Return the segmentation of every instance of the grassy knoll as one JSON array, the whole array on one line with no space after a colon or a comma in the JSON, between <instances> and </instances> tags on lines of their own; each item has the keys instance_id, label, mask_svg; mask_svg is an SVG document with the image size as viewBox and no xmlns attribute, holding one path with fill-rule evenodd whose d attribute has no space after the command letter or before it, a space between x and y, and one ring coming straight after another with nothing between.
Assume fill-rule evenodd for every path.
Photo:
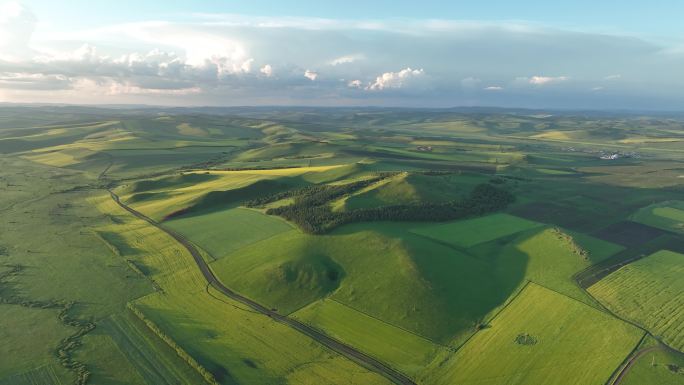
<instances>
[{"instance_id":1,"label":"grassy knoll","mask_svg":"<svg viewBox=\"0 0 684 385\"><path fill-rule=\"evenodd\" d=\"M681 278L684 271L684 255L677 253L663 250L629 264L612 273L589 288L589 292L602 303L610 309L621 316L640 324L669 345L677 349L684 349L684 291L684 282Z\"/></svg>"},{"instance_id":2,"label":"grassy knoll","mask_svg":"<svg viewBox=\"0 0 684 385\"><path fill-rule=\"evenodd\" d=\"M165 222L165 225L192 239L195 243L209 252L216 258L221 258L240 248L261 240L293 229L289 224L277 217L269 216L255 210L241 208L227 209L196 216L184 217Z\"/></svg>"},{"instance_id":3,"label":"grassy knoll","mask_svg":"<svg viewBox=\"0 0 684 385\"><path fill-rule=\"evenodd\" d=\"M522 278L522 269L507 271L505 279L496 276L486 261L473 258L446 246L408 232L405 225L388 223L345 225L331 235L315 236L294 231L283 233L241 249L229 256L212 264L214 270L224 283L242 293L284 313L288 313L331 293L335 300L382 320L439 342L446 342L458 334L472 332L474 325L493 308L501 303Z\"/></svg>"},{"instance_id":4,"label":"grassy knoll","mask_svg":"<svg viewBox=\"0 0 684 385\"><path fill-rule=\"evenodd\" d=\"M649 336L644 341L638 350L655 348L647 353L641 356L629 370L627 374L621 382L622 385L642 385L647 384L670 385L680 385L684 384L684 354L664 348L658 341Z\"/></svg>"},{"instance_id":5,"label":"grassy knoll","mask_svg":"<svg viewBox=\"0 0 684 385\"><path fill-rule=\"evenodd\" d=\"M684 234L684 201L667 201L642 208L633 215L632 220L648 225L673 232Z\"/></svg>"},{"instance_id":6,"label":"grassy knoll","mask_svg":"<svg viewBox=\"0 0 684 385\"><path fill-rule=\"evenodd\" d=\"M425 383L438 384L567 384L570 378L573 383L603 385L615 370L644 335L640 330L582 303L537 285L530 283L488 326L477 333L456 353L447 352L436 359L423 379Z\"/></svg>"},{"instance_id":7,"label":"grassy knoll","mask_svg":"<svg viewBox=\"0 0 684 385\"><path fill-rule=\"evenodd\" d=\"M328 334L388 363L405 373L415 378L434 357L440 349L445 349L428 340L407 331L388 324L358 311L332 299L319 300L293 314L294 317L324 331Z\"/></svg>"},{"instance_id":8,"label":"grassy knoll","mask_svg":"<svg viewBox=\"0 0 684 385\"><path fill-rule=\"evenodd\" d=\"M131 257L157 284L161 291L135 301L134 306L157 331L174 344L173 348L185 357L191 357L211 374L220 384L255 383L284 384L318 384L322 383L359 384L386 384L387 380L372 373L354 363L323 348L297 332L264 316L252 312L238 303L226 298L206 287L205 281L191 257L184 249L167 235L146 223L131 216L117 206L106 196L102 196L97 206L116 220L101 231L117 232L130 246L140 251ZM192 365L198 364L188 361Z\"/></svg>"},{"instance_id":9,"label":"grassy knoll","mask_svg":"<svg viewBox=\"0 0 684 385\"><path fill-rule=\"evenodd\" d=\"M488 216L467 220L450 222L445 224L437 224L430 226L423 227L413 230L414 233L434 239L438 241L464 248L468 248L478 244L540 226L541 224L510 215L506 214L493 214Z\"/></svg>"}]
</instances>

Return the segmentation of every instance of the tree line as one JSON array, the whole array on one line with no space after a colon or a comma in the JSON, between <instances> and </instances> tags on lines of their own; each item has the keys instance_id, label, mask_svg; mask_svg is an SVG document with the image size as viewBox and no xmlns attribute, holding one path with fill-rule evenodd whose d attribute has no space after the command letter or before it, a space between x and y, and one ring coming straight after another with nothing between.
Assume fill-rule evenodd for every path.
<instances>
[{"instance_id":1,"label":"tree line","mask_svg":"<svg viewBox=\"0 0 684 385\"><path fill-rule=\"evenodd\" d=\"M446 221L481 215L500 210L506 207L514 201L514 196L507 190L488 183L479 184L464 199L440 203L427 202L415 204L383 206L384 207L358 209L344 212L332 212L329 206L330 201L374 183L377 179L373 181L363 181L337 186L311 186L292 193L285 192L279 194L280 198L272 200L265 198L266 203L285 198L295 196L295 201L291 205L267 209L266 213L270 215L278 215L296 224L305 232L315 234L325 233L343 224L358 222L379 221ZM262 200L256 199L252 204Z\"/></svg>"}]
</instances>

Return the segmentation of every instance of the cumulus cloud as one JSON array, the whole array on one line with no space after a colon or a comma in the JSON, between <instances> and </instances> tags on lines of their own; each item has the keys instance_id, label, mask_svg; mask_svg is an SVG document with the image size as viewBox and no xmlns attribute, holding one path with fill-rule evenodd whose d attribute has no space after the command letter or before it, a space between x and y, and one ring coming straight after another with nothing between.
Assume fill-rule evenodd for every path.
<instances>
[{"instance_id":1,"label":"cumulus cloud","mask_svg":"<svg viewBox=\"0 0 684 385\"><path fill-rule=\"evenodd\" d=\"M269 64L267 64L260 68L260 73L261 73L267 77L269 77L273 76L273 69L271 65Z\"/></svg>"},{"instance_id":2,"label":"cumulus cloud","mask_svg":"<svg viewBox=\"0 0 684 385\"><path fill-rule=\"evenodd\" d=\"M567 107L567 103L590 103L586 95L603 95L590 90L593 86L610 84L612 93L649 103L657 94L670 101L670 106L680 106L684 96L684 77L680 76L684 54L667 51L667 44L620 35L581 33L526 23L440 20L341 20L298 18L270 18L234 15L189 15L179 21L146 21L102 26L86 30L50 30L51 20L37 20L26 7L12 3L0 7L0 88L15 97L22 92L25 100L70 102L77 93L118 96L114 98L87 98L94 102L125 102L125 95L153 96L167 95L178 103L243 104L250 99L254 103L325 103L334 105L340 100L353 104L367 105L370 100L377 104L432 105L448 106L471 103L476 94L480 103L520 106L550 105L555 101ZM540 63L538 53L547 51L553 46L553 52ZM606 97L602 100L622 108L621 101ZM615 74L629 75L629 82L615 81L621 77ZM314 80L317 87L301 87ZM64 89L64 94L42 91ZM410 92L375 92L402 89ZM349 92L351 88L374 92ZM537 75L520 78L515 76L532 73Z\"/></svg>"},{"instance_id":3,"label":"cumulus cloud","mask_svg":"<svg viewBox=\"0 0 684 385\"><path fill-rule=\"evenodd\" d=\"M315 72L308 69L304 72L304 77L308 78L309 80L314 81L318 78L319 74L316 72Z\"/></svg>"},{"instance_id":4,"label":"cumulus cloud","mask_svg":"<svg viewBox=\"0 0 684 385\"><path fill-rule=\"evenodd\" d=\"M397 72L386 72L376 78L374 82L368 85L367 90L381 90L395 88L401 88L410 80L424 75L424 69L413 69L408 67Z\"/></svg>"},{"instance_id":5,"label":"cumulus cloud","mask_svg":"<svg viewBox=\"0 0 684 385\"><path fill-rule=\"evenodd\" d=\"M549 84L567 81L569 78L566 76L551 77L547 76L533 76L528 79L529 84L541 86Z\"/></svg>"},{"instance_id":6,"label":"cumulus cloud","mask_svg":"<svg viewBox=\"0 0 684 385\"><path fill-rule=\"evenodd\" d=\"M356 80L352 80L347 83L347 86L351 88L361 88L362 86L362 81L357 79Z\"/></svg>"}]
</instances>

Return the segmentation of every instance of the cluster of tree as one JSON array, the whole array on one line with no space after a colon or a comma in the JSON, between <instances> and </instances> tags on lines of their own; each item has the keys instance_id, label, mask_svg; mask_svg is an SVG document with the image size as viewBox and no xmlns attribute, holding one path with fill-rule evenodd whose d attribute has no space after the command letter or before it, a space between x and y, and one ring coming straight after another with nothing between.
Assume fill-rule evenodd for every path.
<instances>
[{"instance_id":1,"label":"cluster of tree","mask_svg":"<svg viewBox=\"0 0 684 385\"><path fill-rule=\"evenodd\" d=\"M514 201L514 197L510 192L487 183L476 186L465 199L441 203L424 203L405 205L397 205L360 209L344 212L332 212L328 204L330 200L343 195L348 192L341 193L317 192L311 196L297 197L292 205L268 209L267 214L280 216L296 224L305 232L316 234L324 233L342 224L357 222L378 221L445 221L481 215L503 209ZM347 185L334 187L343 187Z\"/></svg>"},{"instance_id":2,"label":"cluster of tree","mask_svg":"<svg viewBox=\"0 0 684 385\"><path fill-rule=\"evenodd\" d=\"M559 228L556 227L552 230L556 237L560 240L564 242L571 248L572 252L582 258L583 260L588 261L590 256L589 252L578 244L576 242L572 236L565 233Z\"/></svg>"},{"instance_id":3,"label":"cluster of tree","mask_svg":"<svg viewBox=\"0 0 684 385\"><path fill-rule=\"evenodd\" d=\"M135 306L129 303L128 307L140 320L144 322L149 329L159 337L176 352L179 357L188 363L188 365L195 369L206 381L208 383L212 385L219 385L219 384L214 375L203 366L197 362L194 358L181 347L169 336L160 329L154 322L150 320Z\"/></svg>"}]
</instances>

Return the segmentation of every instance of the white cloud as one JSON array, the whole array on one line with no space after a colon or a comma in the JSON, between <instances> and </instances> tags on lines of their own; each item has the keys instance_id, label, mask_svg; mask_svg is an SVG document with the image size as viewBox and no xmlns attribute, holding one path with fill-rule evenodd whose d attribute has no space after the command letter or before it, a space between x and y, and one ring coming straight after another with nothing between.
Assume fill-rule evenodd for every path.
<instances>
[{"instance_id":1,"label":"white cloud","mask_svg":"<svg viewBox=\"0 0 684 385\"><path fill-rule=\"evenodd\" d=\"M330 61L329 64L333 66L344 64L352 63L359 60L363 58L365 56L358 54L354 54L356 55L349 55L338 57Z\"/></svg>"},{"instance_id":2,"label":"white cloud","mask_svg":"<svg viewBox=\"0 0 684 385\"><path fill-rule=\"evenodd\" d=\"M360 88L362 87L362 83L361 80L355 79L357 80L352 80L347 83L347 86L351 88Z\"/></svg>"},{"instance_id":3,"label":"white cloud","mask_svg":"<svg viewBox=\"0 0 684 385\"><path fill-rule=\"evenodd\" d=\"M424 69L412 69L408 67L397 72L387 72L377 77L375 81L365 88L368 90L381 90L391 88L400 88L404 86L406 82L413 78L424 76Z\"/></svg>"},{"instance_id":4,"label":"white cloud","mask_svg":"<svg viewBox=\"0 0 684 385\"><path fill-rule=\"evenodd\" d=\"M538 85L540 86L555 83L567 81L569 78L566 76L551 77L545 76L533 76L528 79L529 84Z\"/></svg>"},{"instance_id":5,"label":"white cloud","mask_svg":"<svg viewBox=\"0 0 684 385\"><path fill-rule=\"evenodd\" d=\"M613 75L609 75L604 77L604 80L608 81L613 80L617 80L623 77L619 74L615 74Z\"/></svg>"},{"instance_id":6,"label":"white cloud","mask_svg":"<svg viewBox=\"0 0 684 385\"><path fill-rule=\"evenodd\" d=\"M593 91L600 91L605 89L605 87L601 86L597 86L590 89Z\"/></svg>"},{"instance_id":7,"label":"white cloud","mask_svg":"<svg viewBox=\"0 0 684 385\"><path fill-rule=\"evenodd\" d=\"M273 76L273 69L271 65L269 64L267 64L260 68L260 73L261 73L267 77L269 77Z\"/></svg>"},{"instance_id":8,"label":"white cloud","mask_svg":"<svg viewBox=\"0 0 684 385\"><path fill-rule=\"evenodd\" d=\"M481 82L482 81L478 78L474 77L468 77L461 80L461 85L465 88L474 88L478 86Z\"/></svg>"},{"instance_id":9,"label":"white cloud","mask_svg":"<svg viewBox=\"0 0 684 385\"><path fill-rule=\"evenodd\" d=\"M312 81L314 81L318 78L319 74L316 72L315 72L308 69L304 72L304 76Z\"/></svg>"},{"instance_id":10,"label":"white cloud","mask_svg":"<svg viewBox=\"0 0 684 385\"><path fill-rule=\"evenodd\" d=\"M70 88L71 84L71 80L67 76L59 74L51 75L29 73L19 72L5 72L0 74L0 88L9 89L38 90L50 90Z\"/></svg>"},{"instance_id":11,"label":"white cloud","mask_svg":"<svg viewBox=\"0 0 684 385\"><path fill-rule=\"evenodd\" d=\"M500 91L504 89L503 87L499 86L487 86L489 87L485 87L484 90L489 91Z\"/></svg>"},{"instance_id":12,"label":"white cloud","mask_svg":"<svg viewBox=\"0 0 684 385\"><path fill-rule=\"evenodd\" d=\"M29 51L29 43L34 32L37 20L31 11L23 5L17 2L13 2L0 3L0 60L15 60Z\"/></svg>"}]
</instances>

